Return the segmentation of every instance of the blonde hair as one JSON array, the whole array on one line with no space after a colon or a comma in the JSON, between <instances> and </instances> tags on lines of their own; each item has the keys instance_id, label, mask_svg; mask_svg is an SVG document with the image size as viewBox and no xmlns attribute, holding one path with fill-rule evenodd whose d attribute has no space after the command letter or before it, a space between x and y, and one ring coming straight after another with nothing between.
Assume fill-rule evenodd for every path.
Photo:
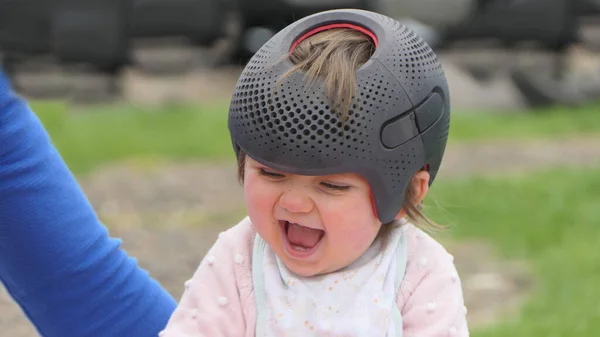
<instances>
[{"instance_id":1,"label":"blonde hair","mask_svg":"<svg viewBox=\"0 0 600 337\"><path fill-rule=\"evenodd\" d=\"M370 59L375 51L375 45L370 37L356 30L345 28L337 28L315 34L299 43L289 56L290 61L294 64L293 68L281 77L280 82L294 72L303 71L310 85L320 79L324 79L332 104L335 108L341 121L346 119L356 91L356 70ZM430 230L443 228L426 217L422 211L423 203L414 204L414 189L411 183L406 191L403 207L410 221L420 228ZM385 241L397 222L393 221L382 226L378 236ZM242 151L238 157L238 178L243 185L245 155Z\"/></svg>"},{"instance_id":2,"label":"blonde hair","mask_svg":"<svg viewBox=\"0 0 600 337\"><path fill-rule=\"evenodd\" d=\"M375 45L371 38L356 30L344 28L337 28L318 33L305 39L295 47L289 57L294 66L281 77L280 81L299 70L303 71L310 85L314 84L318 79L324 79L328 91L328 95L332 103L333 109L339 111L339 117L342 121L346 119L356 91L356 70L368 61L375 51Z\"/></svg>"}]
</instances>

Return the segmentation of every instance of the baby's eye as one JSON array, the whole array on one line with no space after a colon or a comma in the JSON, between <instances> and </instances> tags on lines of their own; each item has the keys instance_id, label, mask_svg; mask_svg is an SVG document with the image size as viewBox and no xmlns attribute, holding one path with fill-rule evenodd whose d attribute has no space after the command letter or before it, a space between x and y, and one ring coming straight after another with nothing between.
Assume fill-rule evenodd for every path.
<instances>
[{"instance_id":1,"label":"baby's eye","mask_svg":"<svg viewBox=\"0 0 600 337\"><path fill-rule=\"evenodd\" d=\"M266 170L267 169L262 168L260 169L259 170L259 174L266 177L277 178L281 178L286 177L282 174L278 173Z\"/></svg>"},{"instance_id":2,"label":"baby's eye","mask_svg":"<svg viewBox=\"0 0 600 337\"><path fill-rule=\"evenodd\" d=\"M322 181L321 185L329 189L337 191L345 191L349 189L350 187L351 186L340 185L323 182Z\"/></svg>"}]
</instances>

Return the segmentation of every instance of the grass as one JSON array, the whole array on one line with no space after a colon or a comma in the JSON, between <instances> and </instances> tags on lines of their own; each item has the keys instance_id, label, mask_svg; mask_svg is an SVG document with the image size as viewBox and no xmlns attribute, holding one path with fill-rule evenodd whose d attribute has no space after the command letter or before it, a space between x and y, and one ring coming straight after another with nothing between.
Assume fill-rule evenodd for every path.
<instances>
[{"instance_id":1,"label":"grass","mask_svg":"<svg viewBox=\"0 0 600 337\"><path fill-rule=\"evenodd\" d=\"M518 317L486 330L473 332L474 337L505 337L600 336L600 232L598 228L600 213L600 168L584 170L555 169L545 172L509 178L474 178L456 181L441 181L431 190L445 211L432 209L432 218L441 223L453 223L452 235L461 238L475 238L484 239L496 246L505 256L528 260L533 266L536 279L535 292Z\"/></svg>"},{"instance_id":2,"label":"grass","mask_svg":"<svg viewBox=\"0 0 600 337\"><path fill-rule=\"evenodd\" d=\"M524 139L569 136L575 134L591 134L600 132L600 105L590 105L578 108L555 107L544 109L513 113L475 113L463 114L455 113L452 118L451 133L451 141L456 142L483 139L492 139L513 138Z\"/></svg>"},{"instance_id":3,"label":"grass","mask_svg":"<svg viewBox=\"0 0 600 337\"><path fill-rule=\"evenodd\" d=\"M227 125L227 109L225 104L200 107L182 106L173 106L167 109L146 109L127 106L113 106L79 109L75 110L62 103L33 102L32 107L40 117L57 147L74 172L80 173L88 171L98 165L106 162L120 160L131 156L181 158L195 157L232 159L232 152ZM569 110L557 108L539 112L510 115L494 114L465 114L455 113L452 121L451 142L456 142L482 139L511 138L554 137L576 134L600 132L600 117L595 106Z\"/></svg>"},{"instance_id":4,"label":"grass","mask_svg":"<svg viewBox=\"0 0 600 337\"><path fill-rule=\"evenodd\" d=\"M182 106L172 106L166 111L158 109L147 109L119 106L71 111L64 104L58 103L31 104L51 136L53 142L73 171L77 173L86 172L104 163L136 157L166 157L172 159L199 157L211 159L232 158L233 152L227 126L227 114L222 109L209 107L194 109Z\"/></svg>"}]
</instances>

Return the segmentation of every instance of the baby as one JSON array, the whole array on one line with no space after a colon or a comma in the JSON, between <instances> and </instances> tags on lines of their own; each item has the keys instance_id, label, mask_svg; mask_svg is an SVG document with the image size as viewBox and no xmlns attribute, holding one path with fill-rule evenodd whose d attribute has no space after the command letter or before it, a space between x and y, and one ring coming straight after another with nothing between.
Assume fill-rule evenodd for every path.
<instances>
[{"instance_id":1,"label":"baby","mask_svg":"<svg viewBox=\"0 0 600 337\"><path fill-rule=\"evenodd\" d=\"M335 336L406 337L469 336L461 287L452 258L444 248L421 229L437 227L421 213L422 202L439 169L448 137L450 111L447 82L440 64L430 47L410 30L391 18L362 10L332 10L309 16L287 27L266 43L247 65L236 86L229 109L229 127L239 166L239 177L244 187L248 217L221 235L199 266L166 328L160 335L166 337Z\"/></svg>"}]
</instances>

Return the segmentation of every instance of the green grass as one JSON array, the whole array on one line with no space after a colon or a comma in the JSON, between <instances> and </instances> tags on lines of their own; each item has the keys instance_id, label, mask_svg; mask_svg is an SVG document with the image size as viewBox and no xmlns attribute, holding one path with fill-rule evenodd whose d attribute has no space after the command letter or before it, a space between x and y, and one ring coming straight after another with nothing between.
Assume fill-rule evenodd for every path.
<instances>
[{"instance_id":1,"label":"green grass","mask_svg":"<svg viewBox=\"0 0 600 337\"><path fill-rule=\"evenodd\" d=\"M475 178L459 181L440 181L432 189L435 198L445 210L428 209L432 218L441 223L451 223L451 235L461 238L473 238L486 239L497 247L505 256L527 260L532 264L536 281L535 292L518 317L487 330L474 332L473 337L511 337L600 336L600 229L600 168L583 170L554 169L550 171L510 178Z\"/></svg>"},{"instance_id":2,"label":"green grass","mask_svg":"<svg viewBox=\"0 0 600 337\"><path fill-rule=\"evenodd\" d=\"M167 157L176 159L194 157L232 159L232 151L227 126L227 106L223 104L201 107L177 106L161 109L146 109L124 106L113 106L79 109L69 108L66 104L34 102L32 106L43 122L57 147L73 171L80 173L87 171L100 164L134 156ZM452 121L451 142L484 139L516 137L524 138L569 135L577 133L600 132L600 116L594 106L580 109L566 110L556 109L530 114L509 115L495 114L465 114L455 113Z\"/></svg>"},{"instance_id":3,"label":"green grass","mask_svg":"<svg viewBox=\"0 0 600 337\"><path fill-rule=\"evenodd\" d=\"M583 134L600 133L600 105L589 105L578 108L557 107L516 113L472 113L464 114L456 113L452 116L451 133L451 142L482 139L517 138L524 139L569 136L575 134Z\"/></svg>"},{"instance_id":4,"label":"green grass","mask_svg":"<svg viewBox=\"0 0 600 337\"><path fill-rule=\"evenodd\" d=\"M32 105L51 137L53 142L71 169L77 173L86 172L104 163L138 157L166 157L172 159L178 159L194 157L211 158L234 158L227 126L227 113L221 108L206 107L194 109L182 106L173 106L166 110L118 106L99 108L91 108L75 111L61 103L40 103Z\"/></svg>"}]
</instances>

